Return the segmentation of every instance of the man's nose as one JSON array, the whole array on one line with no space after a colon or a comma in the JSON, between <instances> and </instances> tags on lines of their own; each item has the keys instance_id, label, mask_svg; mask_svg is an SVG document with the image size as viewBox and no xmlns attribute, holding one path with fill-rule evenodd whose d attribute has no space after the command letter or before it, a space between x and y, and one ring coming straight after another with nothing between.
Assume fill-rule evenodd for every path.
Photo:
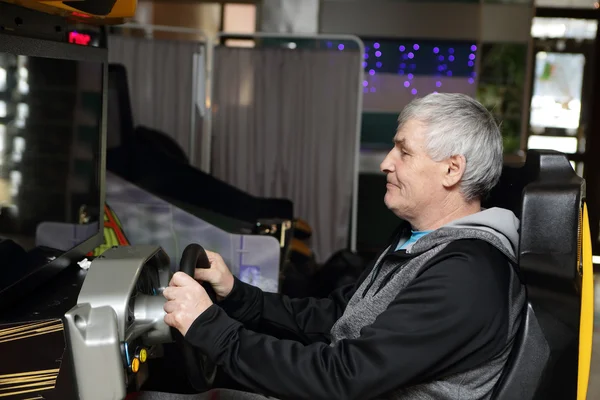
<instances>
[{"instance_id":1,"label":"man's nose","mask_svg":"<svg viewBox=\"0 0 600 400\"><path fill-rule=\"evenodd\" d=\"M392 160L391 159L389 152L381 163L380 168L381 172L388 173L393 172L394 168L394 164Z\"/></svg>"}]
</instances>

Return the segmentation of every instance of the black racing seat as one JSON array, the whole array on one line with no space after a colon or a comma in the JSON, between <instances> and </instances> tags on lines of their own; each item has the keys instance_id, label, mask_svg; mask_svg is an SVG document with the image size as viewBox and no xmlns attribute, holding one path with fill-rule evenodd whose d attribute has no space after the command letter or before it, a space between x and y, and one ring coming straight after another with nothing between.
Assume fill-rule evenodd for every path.
<instances>
[{"instance_id":1,"label":"black racing seat","mask_svg":"<svg viewBox=\"0 0 600 400\"><path fill-rule=\"evenodd\" d=\"M550 349L543 332L537 320L533 307L529 303L526 307L525 314L513 346L514 346L506 368L503 373L494 393L494 398L498 400L521 399L525 400L534 399L537 389L542 383L542 378L548 364Z\"/></svg>"},{"instance_id":2,"label":"black racing seat","mask_svg":"<svg viewBox=\"0 0 600 400\"><path fill-rule=\"evenodd\" d=\"M591 245L585 200L585 181L576 175L565 156L559 152L529 150L525 164L520 167L505 167L501 180L484 206L498 206L510 209L521 219L518 259L520 276L527 289L528 300L510 358L494 391L493 398L498 400L585 399L589 377L593 328L593 278Z\"/></svg>"}]
</instances>

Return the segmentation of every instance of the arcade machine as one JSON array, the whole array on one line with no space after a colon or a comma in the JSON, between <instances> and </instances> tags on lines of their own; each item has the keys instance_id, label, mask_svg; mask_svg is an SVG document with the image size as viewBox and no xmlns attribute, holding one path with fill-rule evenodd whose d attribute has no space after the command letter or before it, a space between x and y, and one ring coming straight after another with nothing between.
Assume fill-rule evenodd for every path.
<instances>
[{"instance_id":1,"label":"arcade machine","mask_svg":"<svg viewBox=\"0 0 600 400\"><path fill-rule=\"evenodd\" d=\"M130 97L127 71L123 65L110 64L108 68L108 90L109 102L107 112L108 123L107 138L107 203L112 204L111 188L125 185L139 187L138 193L147 192L148 196L159 198L199 218L233 234L256 234L273 236L280 242L282 270L290 262L311 258L312 252L307 244L312 233L309 225L294 217L293 204L289 199L264 198L251 195L192 166L180 146L167 134L141 125L135 126Z\"/></svg>"},{"instance_id":2,"label":"arcade machine","mask_svg":"<svg viewBox=\"0 0 600 400\"><path fill-rule=\"evenodd\" d=\"M292 201L285 199L255 197L193 167L189 162L183 149L167 134L141 125L135 126L130 97L127 71L123 65L109 64L108 69L107 152L106 201L115 211L123 223L125 231L132 244L153 242L161 245L175 262L179 255L173 244L173 230L176 240L187 232L200 230L207 223L233 235L253 234L274 237L280 243L280 291L289 295L304 295L310 293L328 295L332 286L341 284L346 279L356 279L361 270L362 260L331 260L325 265L318 267L314 261L310 243L312 229L308 224L294 216ZM170 212L183 216L161 226L168 227L175 225L175 229L145 229L148 221L155 219L170 219ZM133 204L160 203L164 216L157 215L156 206L152 210L152 215L143 215L143 210ZM121 199L124 192L135 193L136 201L127 206ZM236 259L232 256L233 268L238 271ZM329 275L346 276L342 280ZM173 212L167 210L167 204L172 205Z\"/></svg>"},{"instance_id":3,"label":"arcade machine","mask_svg":"<svg viewBox=\"0 0 600 400\"><path fill-rule=\"evenodd\" d=\"M135 13L135 1L119 0L40 3L36 1L0 2L0 353L3 361L0 367L0 396L15 399L124 399L127 393L140 389L150 374L151 361L164 358L166 344L178 347L183 358L181 367L195 391L205 389L215 380L216 368L192 350L181 351L185 346L177 332L171 331L163 322L163 291L175 269L192 275L194 267L208 267L203 247L190 242L180 249L181 259L174 265L162 248L154 244L113 248L94 258L87 255L103 242L103 213L106 196L105 165L108 52L102 43L91 47L81 28L99 33L103 24L119 23ZM271 237L256 235L238 235L234 239L246 238L247 254L238 254L241 262L255 255L259 258L251 267L279 260L280 243ZM200 242L203 234L222 238L212 243L213 250L226 254L231 251L233 238L208 225L196 238ZM125 201L132 198L130 190L122 195ZM262 252L251 246L261 241Z\"/></svg>"},{"instance_id":4,"label":"arcade machine","mask_svg":"<svg viewBox=\"0 0 600 400\"><path fill-rule=\"evenodd\" d=\"M263 220L294 220L293 204L289 199L265 198L253 196L193 167L189 162L185 153L173 139L165 133L140 125L135 126L130 97L127 71L123 65L110 64L108 68L108 93L110 100L107 111L109 127L107 134L107 169L112 173L153 193L201 209L227 216L240 222L242 227L246 224L253 226ZM177 185L179 181L194 182L188 185Z\"/></svg>"}]
</instances>

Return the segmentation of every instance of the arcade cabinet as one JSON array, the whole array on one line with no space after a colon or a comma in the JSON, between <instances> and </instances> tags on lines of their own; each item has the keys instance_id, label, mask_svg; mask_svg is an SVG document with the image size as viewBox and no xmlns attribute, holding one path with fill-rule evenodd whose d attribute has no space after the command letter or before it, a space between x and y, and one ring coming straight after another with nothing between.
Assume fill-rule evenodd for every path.
<instances>
[{"instance_id":1,"label":"arcade cabinet","mask_svg":"<svg viewBox=\"0 0 600 400\"><path fill-rule=\"evenodd\" d=\"M87 46L72 35L83 27L100 33L103 24L118 23L134 15L136 2L129 0L42 2L22 0L0 3L0 352L3 361L0 366L0 396L15 399L124 399L127 393L139 389L147 378L149 359L162 357L160 343L180 343L181 339L162 322L162 291L172 274L166 255L159 246L124 247L109 250L96 259L86 261L86 255L102 243L105 190L105 157L108 59L106 47ZM205 361L191 351L181 353L194 358L186 372L205 382L214 377L214 368L208 365L206 370L197 370ZM191 246L181 259L188 273L206 261L199 246Z\"/></svg>"},{"instance_id":2,"label":"arcade cabinet","mask_svg":"<svg viewBox=\"0 0 600 400\"><path fill-rule=\"evenodd\" d=\"M293 203L288 199L264 198L253 196L193 167L178 144L165 133L141 125L135 126L131 108L127 72L124 66L117 64L110 64L108 68L108 86L110 102L107 109L109 128L107 135L107 170L148 191L190 209L215 213L240 222L240 230L249 226L254 230L258 230L257 225L264 221L294 221Z\"/></svg>"},{"instance_id":3,"label":"arcade cabinet","mask_svg":"<svg viewBox=\"0 0 600 400\"><path fill-rule=\"evenodd\" d=\"M293 203L288 199L256 197L192 166L181 146L166 133L140 125L135 126L130 97L127 69L121 64L108 64L107 152L106 156L108 203L112 203L111 188L125 185L122 179L136 186L148 194L162 199L199 219L233 234L257 234L276 238L280 243L281 286L287 294L311 292L310 288L320 286L324 274L329 273L331 263L318 269L320 276L315 275L315 264L310 246L311 227L300 219L294 218ZM288 290L293 286L302 287L302 281L309 290ZM331 277L327 282L338 281ZM337 274L339 268L330 272ZM358 276L358 272L353 270L354 275ZM156 242L164 247L164 243Z\"/></svg>"}]
</instances>

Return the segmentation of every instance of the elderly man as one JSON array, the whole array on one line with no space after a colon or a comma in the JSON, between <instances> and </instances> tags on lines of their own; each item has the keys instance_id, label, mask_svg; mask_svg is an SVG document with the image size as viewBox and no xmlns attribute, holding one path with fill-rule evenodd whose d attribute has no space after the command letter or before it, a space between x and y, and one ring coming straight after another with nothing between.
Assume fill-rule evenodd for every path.
<instances>
[{"instance_id":1,"label":"elderly man","mask_svg":"<svg viewBox=\"0 0 600 400\"><path fill-rule=\"evenodd\" d=\"M384 202L403 222L395 238L355 284L337 291L325 299L290 299L277 294L266 293L234 278L219 255L210 252L211 269L196 271L196 280L210 282L219 298L214 305L198 281L180 273L175 274L164 295L167 299L165 321L180 331L190 343L206 354L240 384L257 393L287 399L490 399L509 355L525 302L525 292L514 270L515 254L518 243L518 220L512 212L500 208L482 209L481 201L498 181L502 167L502 138L495 120L483 106L468 96L456 94L432 94L409 104L401 113L393 147L380 166L388 178ZM278 331L284 339L261 333Z\"/></svg>"}]
</instances>

